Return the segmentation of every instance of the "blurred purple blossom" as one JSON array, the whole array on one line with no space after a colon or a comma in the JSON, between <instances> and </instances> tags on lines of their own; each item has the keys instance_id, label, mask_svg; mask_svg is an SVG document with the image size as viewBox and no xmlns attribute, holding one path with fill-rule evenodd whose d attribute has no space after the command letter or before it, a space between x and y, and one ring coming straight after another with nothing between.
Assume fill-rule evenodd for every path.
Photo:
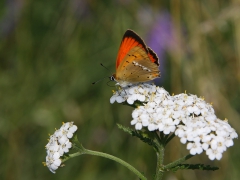
<instances>
[{"instance_id":1,"label":"blurred purple blossom","mask_svg":"<svg viewBox=\"0 0 240 180\"><path fill-rule=\"evenodd\" d=\"M170 14L166 11L163 11L157 15L156 20L152 26L152 27L148 33L147 44L150 48L154 50L154 52L158 55L160 63L161 78L162 77L164 77L166 67L166 52L169 51L173 51L176 47L177 40L174 35L174 26L172 22ZM157 83L161 82L163 78L157 79Z\"/></svg>"},{"instance_id":2,"label":"blurred purple blossom","mask_svg":"<svg viewBox=\"0 0 240 180\"><path fill-rule=\"evenodd\" d=\"M17 22L20 17L21 11L23 7L24 1L25 0L6 0L6 4L5 9L6 9L5 13L1 19L0 20L0 38L5 37L13 31L16 26Z\"/></svg>"},{"instance_id":3,"label":"blurred purple blossom","mask_svg":"<svg viewBox=\"0 0 240 180\"><path fill-rule=\"evenodd\" d=\"M85 20L91 16L90 8L89 6L89 2L85 0L72 0L71 3L71 8L72 8L74 12L76 17L80 20Z\"/></svg>"}]
</instances>

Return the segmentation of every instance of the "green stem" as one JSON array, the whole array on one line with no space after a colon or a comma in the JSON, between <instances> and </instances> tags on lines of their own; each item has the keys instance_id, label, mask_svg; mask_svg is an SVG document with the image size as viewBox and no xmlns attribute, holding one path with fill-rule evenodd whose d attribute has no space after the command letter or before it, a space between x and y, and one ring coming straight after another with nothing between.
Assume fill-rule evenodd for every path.
<instances>
[{"instance_id":1,"label":"green stem","mask_svg":"<svg viewBox=\"0 0 240 180\"><path fill-rule=\"evenodd\" d=\"M164 151L165 149L163 139L164 139L162 135L162 138L160 139L157 133L155 133L155 136L154 141L157 145L157 162L156 171L154 179L157 180L161 180L163 177L164 171L164 167L163 163L164 159Z\"/></svg>"},{"instance_id":2,"label":"green stem","mask_svg":"<svg viewBox=\"0 0 240 180\"><path fill-rule=\"evenodd\" d=\"M171 163L170 163L164 167L164 170L168 170L174 167L179 164L180 164L185 161L189 159L195 155L193 155L190 154L185 156L184 157L177 160Z\"/></svg>"},{"instance_id":3,"label":"green stem","mask_svg":"<svg viewBox=\"0 0 240 180\"><path fill-rule=\"evenodd\" d=\"M78 140L77 135L73 135L75 136L72 139L73 144L73 148L77 150L79 152L72 154L71 154L62 161L63 162L69 159L70 158L78 156L84 154L86 154L98 156L110 159L121 164L137 175L141 180L147 180L147 178L136 169L132 166L126 162L121 159L111 155L104 153L90 150L86 149L82 146Z\"/></svg>"},{"instance_id":4,"label":"green stem","mask_svg":"<svg viewBox=\"0 0 240 180\"><path fill-rule=\"evenodd\" d=\"M176 136L175 135L173 132L170 137L169 136L165 143L165 145L172 139Z\"/></svg>"},{"instance_id":5,"label":"green stem","mask_svg":"<svg viewBox=\"0 0 240 180\"><path fill-rule=\"evenodd\" d=\"M163 133L164 132L160 132L160 136L161 140L164 140L164 136L165 137Z\"/></svg>"},{"instance_id":6,"label":"green stem","mask_svg":"<svg viewBox=\"0 0 240 180\"><path fill-rule=\"evenodd\" d=\"M163 162L164 158L164 146L160 146L162 147L159 147L159 152L157 152L157 162L156 171L155 178L153 179L157 180L161 180L163 178L164 170Z\"/></svg>"},{"instance_id":7,"label":"green stem","mask_svg":"<svg viewBox=\"0 0 240 180\"><path fill-rule=\"evenodd\" d=\"M111 155L105 153L89 150L85 149L85 154L93 155L102 157L110 159L117 162L121 164L137 175L141 180L147 180L147 178L136 169L132 166L126 162L121 159Z\"/></svg>"}]
</instances>

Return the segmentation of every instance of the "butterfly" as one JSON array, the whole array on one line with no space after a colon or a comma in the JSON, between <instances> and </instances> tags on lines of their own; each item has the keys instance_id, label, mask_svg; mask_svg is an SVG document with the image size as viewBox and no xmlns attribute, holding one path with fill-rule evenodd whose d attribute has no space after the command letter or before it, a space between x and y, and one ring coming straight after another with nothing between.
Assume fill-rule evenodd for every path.
<instances>
[{"instance_id":1,"label":"butterfly","mask_svg":"<svg viewBox=\"0 0 240 180\"><path fill-rule=\"evenodd\" d=\"M159 61L157 56L155 52L149 47L147 47L143 40L135 32L131 30L127 30L124 35L122 40L120 46L116 61L116 73L111 76L109 80L116 81L118 86L125 87L134 84L142 82L146 82L160 77L159 65Z\"/></svg>"}]
</instances>

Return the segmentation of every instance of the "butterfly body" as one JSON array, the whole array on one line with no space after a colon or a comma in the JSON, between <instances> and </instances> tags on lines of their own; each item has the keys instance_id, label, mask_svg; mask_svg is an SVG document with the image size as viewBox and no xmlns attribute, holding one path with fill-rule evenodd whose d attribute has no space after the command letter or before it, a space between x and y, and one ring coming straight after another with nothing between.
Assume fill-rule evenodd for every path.
<instances>
[{"instance_id":1,"label":"butterfly body","mask_svg":"<svg viewBox=\"0 0 240 180\"><path fill-rule=\"evenodd\" d=\"M116 81L119 86L124 87L141 82L146 82L154 79L160 77L159 64L157 55L150 48L146 46L144 42L135 32L131 30L127 30L124 35L121 43L116 62L116 73L112 75L110 79Z\"/></svg>"}]
</instances>

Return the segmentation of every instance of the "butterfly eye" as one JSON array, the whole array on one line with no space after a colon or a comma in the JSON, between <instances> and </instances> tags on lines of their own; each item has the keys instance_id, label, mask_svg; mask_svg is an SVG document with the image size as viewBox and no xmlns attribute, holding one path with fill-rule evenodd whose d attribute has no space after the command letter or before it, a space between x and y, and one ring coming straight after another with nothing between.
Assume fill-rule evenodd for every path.
<instances>
[{"instance_id":1,"label":"butterfly eye","mask_svg":"<svg viewBox=\"0 0 240 180\"><path fill-rule=\"evenodd\" d=\"M113 75L108 78L112 81L116 81L114 77L116 75Z\"/></svg>"}]
</instances>

